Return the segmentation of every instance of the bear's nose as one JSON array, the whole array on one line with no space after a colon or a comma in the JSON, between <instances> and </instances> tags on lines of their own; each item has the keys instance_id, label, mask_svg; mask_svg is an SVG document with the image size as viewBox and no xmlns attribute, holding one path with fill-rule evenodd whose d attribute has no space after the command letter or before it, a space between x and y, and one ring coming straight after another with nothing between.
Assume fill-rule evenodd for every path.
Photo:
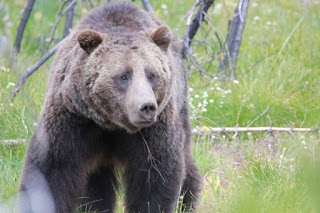
<instances>
[{"instance_id":1,"label":"bear's nose","mask_svg":"<svg viewBox=\"0 0 320 213\"><path fill-rule=\"evenodd\" d=\"M153 119L155 115L157 107L155 103L151 102L148 102L141 104L139 107L140 114L144 119L149 120Z\"/></svg>"}]
</instances>

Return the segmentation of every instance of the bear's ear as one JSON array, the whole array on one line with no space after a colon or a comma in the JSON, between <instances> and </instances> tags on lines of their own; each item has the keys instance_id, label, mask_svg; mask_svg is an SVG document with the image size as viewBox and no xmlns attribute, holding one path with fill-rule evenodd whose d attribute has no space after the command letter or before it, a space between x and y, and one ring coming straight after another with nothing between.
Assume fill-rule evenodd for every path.
<instances>
[{"instance_id":1,"label":"bear's ear","mask_svg":"<svg viewBox=\"0 0 320 213\"><path fill-rule=\"evenodd\" d=\"M167 51L168 48L171 41L171 35L170 31L168 27L164 25L161 25L155 30L150 35L152 39L163 51Z\"/></svg>"},{"instance_id":2,"label":"bear's ear","mask_svg":"<svg viewBox=\"0 0 320 213\"><path fill-rule=\"evenodd\" d=\"M81 48L87 53L90 54L103 40L102 36L97 32L89 29L85 29L87 30L80 31L77 37L79 43Z\"/></svg>"}]
</instances>

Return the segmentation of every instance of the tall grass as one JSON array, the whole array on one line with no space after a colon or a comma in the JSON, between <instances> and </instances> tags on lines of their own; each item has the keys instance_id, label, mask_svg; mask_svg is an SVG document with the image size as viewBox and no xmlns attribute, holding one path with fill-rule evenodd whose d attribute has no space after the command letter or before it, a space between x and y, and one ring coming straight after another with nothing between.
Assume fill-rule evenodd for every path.
<instances>
[{"instance_id":1,"label":"tall grass","mask_svg":"<svg viewBox=\"0 0 320 213\"><path fill-rule=\"evenodd\" d=\"M229 126L264 126L305 127L317 128L320 117L320 51L319 46L320 36L319 1L309 1L308 6L304 6L303 1L296 0L268 1L251 1L239 57L235 82L223 82L204 76L200 76L195 69L190 79L190 104L193 125L220 127ZM193 153L200 171L205 177L204 188L199 206L199 212L318 212L320 208L319 163L319 136L314 133L289 135L285 133L278 134L245 133L237 135L194 135ZM49 37L59 9L63 1L44 1L37 1L26 30L20 54L14 58L12 67L8 69L11 62L7 57L0 56L0 140L26 138L31 137L41 109L44 97L46 80L49 70L51 61L48 62L31 77L13 102L9 100L9 94L20 74L40 57L47 49L46 39ZM13 146L0 144L0 211L2 203L11 203L15 199L26 145ZM168 24L181 38L185 31L185 14L194 2L193 0L177 1L161 0L163 1L151 1L157 16ZM5 36L9 43L9 47L13 46L14 38L24 4L22 0L0 1L0 5L6 5L6 9L0 9L0 36ZM215 6L209 10L209 20L216 28L221 38L226 38L227 21L233 12L236 1L216 1ZM83 3L78 3L76 11L76 21L88 11ZM218 64L216 60L207 71L212 74L216 72ZM55 41L61 38L63 25L58 26ZM199 48L197 56L200 60L204 60L203 49ZM118 212L124 212L120 201ZM260 114L268 109L267 113Z\"/></svg>"}]
</instances>

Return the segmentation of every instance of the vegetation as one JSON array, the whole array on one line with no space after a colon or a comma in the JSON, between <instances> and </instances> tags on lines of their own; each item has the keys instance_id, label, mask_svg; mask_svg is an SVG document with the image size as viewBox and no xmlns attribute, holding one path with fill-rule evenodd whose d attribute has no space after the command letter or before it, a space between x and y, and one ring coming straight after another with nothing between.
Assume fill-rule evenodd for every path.
<instances>
[{"instance_id":1,"label":"vegetation","mask_svg":"<svg viewBox=\"0 0 320 213\"><path fill-rule=\"evenodd\" d=\"M320 120L320 51L319 47L320 35L320 1L315 0L305 1L293 0L271 1L254 0L250 3L246 25L238 61L235 81L223 82L208 75L201 75L191 64L190 91L190 102L193 126L207 127L261 126L302 127L317 128ZM199 212L318 212L320 200L319 133L270 133L206 134L194 136L194 155L204 178L204 188L199 206ZM51 62L50 60L30 78L13 102L9 102L9 95L20 74L43 55L48 48L47 41L57 16L57 12L64 1L37 1L26 30L19 55L11 60L3 54L4 47L0 45L0 140L30 138L40 113L45 91L45 86ZM0 212L13 212L24 155L26 144L14 145L0 144ZM182 38L185 31L185 15L195 0L175 1L165 0L159 1L151 0L156 15L170 26ZM0 0L0 35L5 37L12 48L25 0L6 1ZM216 1L214 6L209 11L209 20L221 38L226 38L227 22L238 1ZM76 19L87 13L89 8L83 0L76 7ZM206 60L205 50L201 45L194 54L201 63ZM220 68L216 59L206 71L213 74ZM63 32L63 23L58 28L54 40L58 41ZM216 46L206 48L214 52ZM124 211L119 203L119 213ZM267 113L261 114L268 107Z\"/></svg>"}]
</instances>

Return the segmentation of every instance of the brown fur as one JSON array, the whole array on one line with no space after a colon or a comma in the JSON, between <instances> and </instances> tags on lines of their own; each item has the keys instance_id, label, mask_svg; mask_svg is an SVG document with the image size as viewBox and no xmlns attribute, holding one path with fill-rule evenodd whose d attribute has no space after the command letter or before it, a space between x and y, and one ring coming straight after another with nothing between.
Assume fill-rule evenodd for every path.
<instances>
[{"instance_id":1,"label":"brown fur","mask_svg":"<svg viewBox=\"0 0 320 213\"><path fill-rule=\"evenodd\" d=\"M181 194L185 195L184 204L185 211L194 209L199 195L201 179L193 162L191 154L191 134L188 111L186 72L181 57L181 44L173 35L169 28L161 24L151 15L128 3L117 3L107 6L102 6L86 16L72 32L59 50L53 63L44 106L36 132L30 143L26 156L25 165L21 182L21 212L40 211L42 207L34 203L35 195L31 192L38 191L48 195L43 202L54 203L53 207L46 212L72 212L76 205L90 202L90 210L111 212L114 210L115 194L118 184L116 170L121 167L123 172L123 180L126 187L126 196L125 200L126 212L172 212ZM44 177L47 187L42 184L35 186L33 173Z\"/></svg>"}]
</instances>

